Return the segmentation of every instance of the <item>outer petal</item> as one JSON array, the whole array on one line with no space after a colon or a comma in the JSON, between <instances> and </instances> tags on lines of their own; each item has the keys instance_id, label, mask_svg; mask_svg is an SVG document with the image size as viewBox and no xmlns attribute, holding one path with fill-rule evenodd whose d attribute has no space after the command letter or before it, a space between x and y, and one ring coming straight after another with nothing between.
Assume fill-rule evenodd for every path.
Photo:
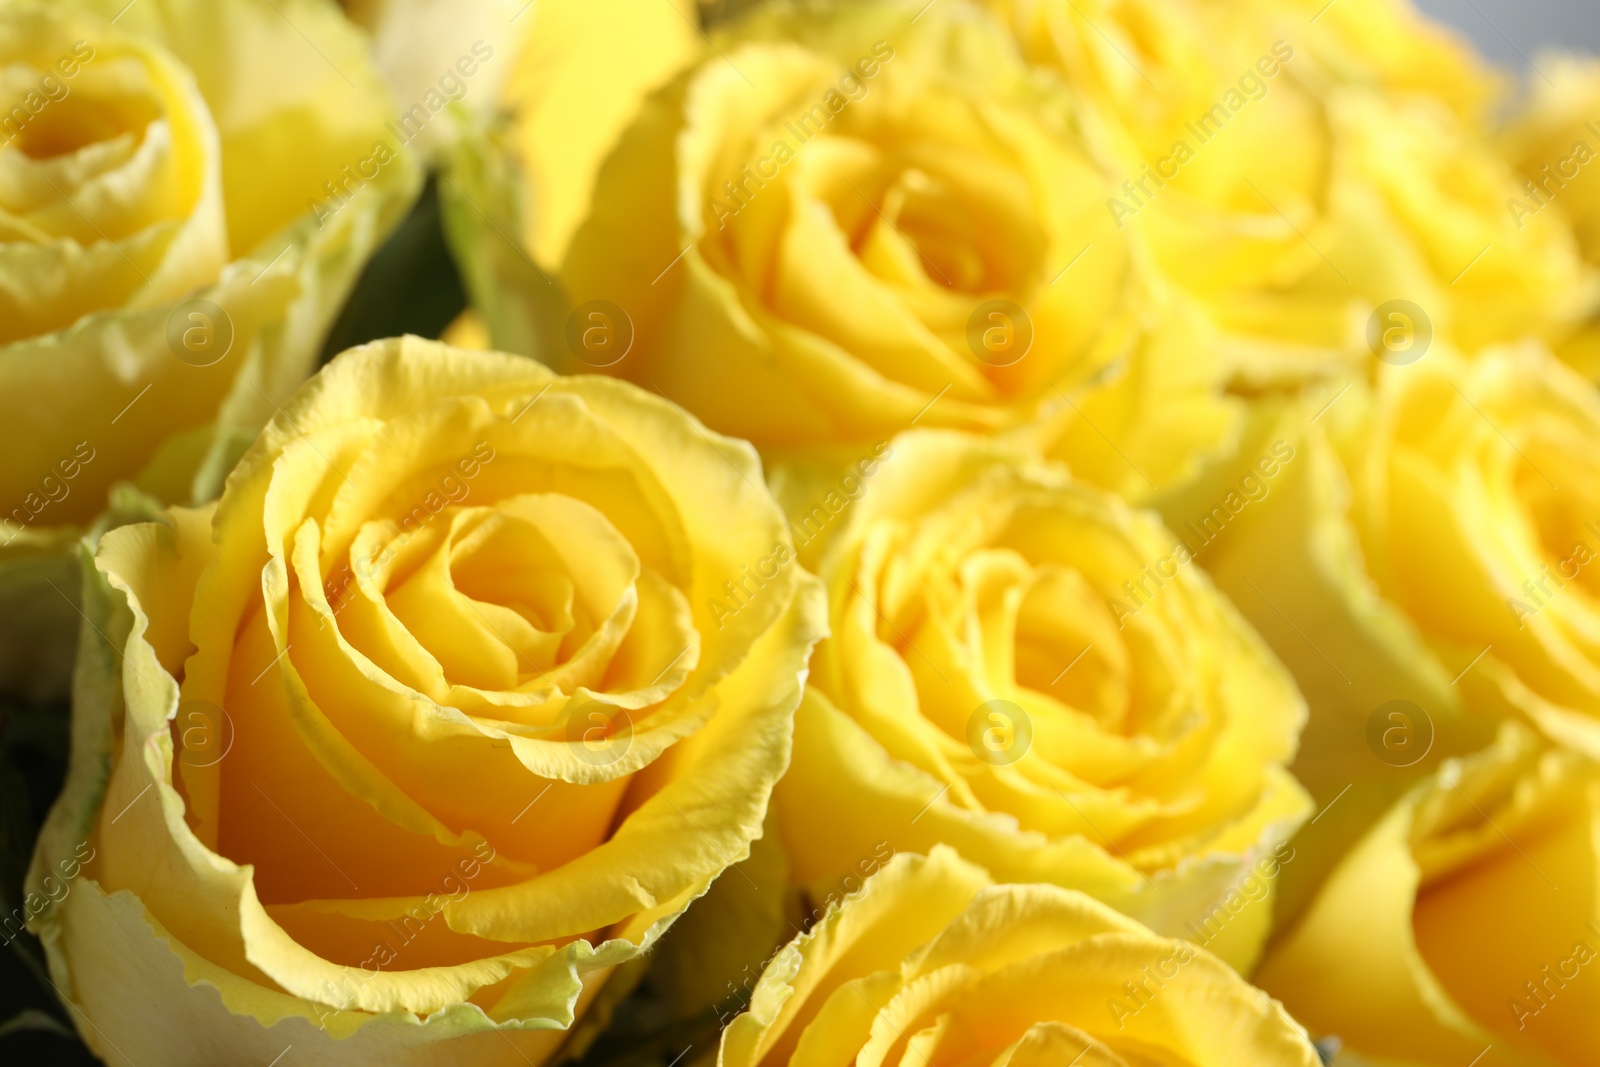
<instances>
[{"instance_id":1,"label":"outer petal","mask_svg":"<svg viewBox=\"0 0 1600 1067\"><path fill-rule=\"evenodd\" d=\"M1245 973L1253 966L1270 929L1272 910L1269 897L1245 898L1238 887L1254 868L1268 862L1273 872L1289 865L1271 857L1306 814L1305 795L1296 782L1282 775L1262 806L1259 819L1238 827L1238 835L1207 855L1181 858L1171 869L1144 872L1092 835L1054 837L1019 829L1014 818L1000 812L975 813L950 804L937 780L889 756L875 739L810 686L796 714L794 763L777 788L774 799L795 882L825 896L842 875L888 846L899 852L927 852L944 843L983 864L996 878L1013 883L1043 882L1084 891L1166 935L1197 940Z\"/></svg>"},{"instance_id":2,"label":"outer petal","mask_svg":"<svg viewBox=\"0 0 1600 1067\"><path fill-rule=\"evenodd\" d=\"M1262 968L1258 979L1317 1030L1337 1034L1352 1051L1406 1064L1444 1064L1481 1054L1489 1045L1505 1064L1541 1066L1586 1063L1595 1055L1593 991L1585 984L1549 978L1545 965L1571 975L1595 958L1597 909L1595 843L1596 787L1592 769L1565 753L1545 750L1527 730L1512 726L1487 750L1459 763L1453 761L1404 797L1341 862L1297 925L1288 931ZM1525 973L1531 985L1514 984Z\"/></svg>"},{"instance_id":3,"label":"outer petal","mask_svg":"<svg viewBox=\"0 0 1600 1067\"><path fill-rule=\"evenodd\" d=\"M517 112L516 141L526 168L521 235L535 260L550 270L560 263L570 238L589 208L591 192L600 163L647 95L678 72L702 47L697 11L690 0L560 0L541 4L530 14L524 49L506 93Z\"/></svg>"},{"instance_id":4,"label":"outer petal","mask_svg":"<svg viewBox=\"0 0 1600 1067\"><path fill-rule=\"evenodd\" d=\"M1412 781L1449 752L1465 750L1472 742L1461 736L1459 700L1412 624L1372 587L1358 541L1348 523L1348 480L1325 434L1327 424L1348 414L1353 419L1364 397L1358 384L1317 418L1336 390L1305 404L1259 405L1237 450L1186 489L1165 499L1160 508L1169 526L1197 546L1197 560L1294 675L1306 696L1310 714L1292 770L1313 796L1319 815L1295 841L1300 858L1283 876L1281 914L1292 915L1324 876L1329 864ZM1407 699L1429 710L1441 748L1410 770L1379 764L1366 746L1367 719L1386 700ZM1266 491L1252 500L1243 491L1254 484Z\"/></svg>"},{"instance_id":5,"label":"outer petal","mask_svg":"<svg viewBox=\"0 0 1600 1067\"><path fill-rule=\"evenodd\" d=\"M106 1062L160 1063L180 1067L199 1067L217 1062L217 1055L268 1062L290 1048L321 1063L354 1067L379 1062L421 1067L463 1064L506 1067L541 1061L566 1037L564 1030L596 989L575 984L562 988L547 979L565 1009L545 1019L500 1022L474 1005L457 1005L422 1018L402 1012L369 1017L353 1011L327 1014L308 1002L254 984L200 957L172 938L127 891L110 895L87 877L76 884L44 935L54 970L61 974L76 959L93 957L102 961L75 972L72 982L60 984L87 1043ZM158 1017L149 1010L152 999L164 1005Z\"/></svg>"}]
</instances>

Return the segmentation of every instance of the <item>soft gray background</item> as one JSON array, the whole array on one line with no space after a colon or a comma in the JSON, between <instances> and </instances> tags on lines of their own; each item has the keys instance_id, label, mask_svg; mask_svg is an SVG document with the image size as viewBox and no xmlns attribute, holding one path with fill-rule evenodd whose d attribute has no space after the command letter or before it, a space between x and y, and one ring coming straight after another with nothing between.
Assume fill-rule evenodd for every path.
<instances>
[{"instance_id":1,"label":"soft gray background","mask_svg":"<svg viewBox=\"0 0 1600 1067\"><path fill-rule=\"evenodd\" d=\"M1413 0L1419 8L1457 27L1473 39L1480 49L1493 60L1524 70L1528 59L1537 62L1537 51L1556 46L1600 53L1600 0Z\"/></svg>"}]
</instances>

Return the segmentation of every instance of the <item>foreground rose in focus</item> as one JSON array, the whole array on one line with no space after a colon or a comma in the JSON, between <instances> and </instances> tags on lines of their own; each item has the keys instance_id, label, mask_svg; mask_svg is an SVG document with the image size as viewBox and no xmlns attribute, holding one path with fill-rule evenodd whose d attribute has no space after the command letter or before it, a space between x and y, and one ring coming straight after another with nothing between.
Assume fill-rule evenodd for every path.
<instances>
[{"instance_id":1,"label":"foreground rose in focus","mask_svg":"<svg viewBox=\"0 0 1600 1067\"><path fill-rule=\"evenodd\" d=\"M831 596L832 636L819 647L797 720L795 762L779 787L776 804L797 882L824 892L887 844L897 851L923 851L947 842L1006 882L1047 882L1084 890L1166 933L1197 939L1243 969L1249 966L1271 915L1261 898L1293 850L1278 848L1307 812L1304 793L1283 767L1293 756L1305 709L1292 679L1160 522L1052 467L948 430L906 433L846 487L853 499L829 528L826 506L791 513L798 536L826 539L820 569Z\"/></svg>"},{"instance_id":2,"label":"foreground rose in focus","mask_svg":"<svg viewBox=\"0 0 1600 1067\"><path fill-rule=\"evenodd\" d=\"M771 787L785 766L805 662L824 622L819 582L794 565L785 526L748 445L712 436L665 402L610 379L559 377L523 358L466 352L408 337L346 352L292 398L233 472L219 504L108 532L93 562L69 782L40 839L30 882L30 918L87 1042L106 1058L169 1066L269 1061L287 1045L326 1064L525 1064L550 1054L617 964L636 956L758 836ZM760 590L735 619L713 619L708 600L758 566ZM83 874L61 890L60 863L76 856Z\"/></svg>"},{"instance_id":3,"label":"foreground rose in focus","mask_svg":"<svg viewBox=\"0 0 1600 1067\"><path fill-rule=\"evenodd\" d=\"M564 128L543 109L520 112L516 155L547 180L527 195L533 251L549 281L505 251L480 213L463 206L456 244L497 343L514 345L539 332L506 312L508 289L561 294L545 309L538 355L563 369L597 368L658 390L722 431L747 438L770 453L872 443L912 423L996 433L1050 409L1062 450L1090 477L1119 490L1180 479L1193 455L1225 437L1233 410L1221 397L1210 328L1144 277L1140 248L1117 230L1103 204L1112 190L1089 133L1094 123L1062 85L1029 69L996 19L960 1L936 5L881 2L759 6L725 24L657 94L638 100L587 194L586 213L567 230L573 181ZM580 98L549 88L578 114L611 115L630 82ZM561 26L546 48L604 25L601 5ZM1185 417L1156 421L1154 411L1179 409ZM540 218L550 200L557 224Z\"/></svg>"},{"instance_id":4,"label":"foreground rose in focus","mask_svg":"<svg viewBox=\"0 0 1600 1067\"><path fill-rule=\"evenodd\" d=\"M1597 904L1597 824L1600 820L1600 771L1585 758L1542 744L1529 730L1510 723L1492 747L1463 761L1453 761L1402 799L1339 864L1301 920L1274 949L1255 979L1315 1032L1336 1034L1346 1047L1376 1063L1444 1067L1476 1061L1485 1067L1579 1067L1600 1059L1600 1037L1593 1024L1600 1007L1600 991L1589 972L1600 965L1600 908Z\"/></svg>"},{"instance_id":5,"label":"foreground rose in focus","mask_svg":"<svg viewBox=\"0 0 1600 1067\"><path fill-rule=\"evenodd\" d=\"M126 480L168 503L214 498L228 469L281 401L313 368L328 328L364 263L418 188L419 173L407 149L383 129L392 109L358 34L326 0L171 0L161 3L79 0L47 4L0 1L0 455L0 684L41 698L64 690L76 627L77 568L70 549L106 508L109 487Z\"/></svg>"},{"instance_id":6,"label":"foreground rose in focus","mask_svg":"<svg viewBox=\"0 0 1600 1067\"><path fill-rule=\"evenodd\" d=\"M724 1032L718 1067L779 1067L806 1064L912 1064L1011 1067L1111 1067L1144 1063L1194 1067L1315 1067L1320 1061L1305 1032L1274 1003L1213 956L1185 942L1165 939L1080 893L1046 885L995 885L983 870L941 846L928 855L900 855L818 924L776 954L755 988L750 1008Z\"/></svg>"}]
</instances>

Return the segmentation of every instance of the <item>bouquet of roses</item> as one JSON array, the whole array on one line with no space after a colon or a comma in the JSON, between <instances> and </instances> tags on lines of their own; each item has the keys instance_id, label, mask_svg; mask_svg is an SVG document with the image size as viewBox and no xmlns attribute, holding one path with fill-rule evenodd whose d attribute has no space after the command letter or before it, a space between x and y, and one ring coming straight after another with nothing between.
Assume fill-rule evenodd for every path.
<instances>
[{"instance_id":1,"label":"bouquet of roses","mask_svg":"<svg viewBox=\"0 0 1600 1067\"><path fill-rule=\"evenodd\" d=\"M1580 1067L1600 1058L1600 577L1600 60L1541 53L1526 90L1402 0L350 0L0 0L0 1047L18 1062L204 1067L215 1064L856 1067Z\"/></svg>"}]
</instances>

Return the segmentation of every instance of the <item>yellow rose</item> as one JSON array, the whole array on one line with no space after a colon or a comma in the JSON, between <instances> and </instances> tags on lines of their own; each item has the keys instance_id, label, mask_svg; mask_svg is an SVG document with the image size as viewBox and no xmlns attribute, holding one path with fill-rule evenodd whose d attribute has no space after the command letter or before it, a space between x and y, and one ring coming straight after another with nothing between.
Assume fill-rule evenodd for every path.
<instances>
[{"instance_id":1,"label":"yellow rose","mask_svg":"<svg viewBox=\"0 0 1600 1067\"><path fill-rule=\"evenodd\" d=\"M1521 229L1546 212L1570 222L1584 258L1590 265L1600 267L1600 180L1595 174L1600 156L1600 63L1592 58L1556 55L1540 57L1539 64L1546 77L1529 77L1530 101L1504 134L1505 149L1525 180L1521 189L1507 199L1506 210ZM1584 325L1561 349L1562 356L1592 379L1600 379L1600 311L1592 311Z\"/></svg>"},{"instance_id":2,"label":"yellow rose","mask_svg":"<svg viewBox=\"0 0 1600 1067\"><path fill-rule=\"evenodd\" d=\"M1447 766L1402 798L1341 862L1298 924L1275 946L1256 979L1314 1031L1335 1034L1349 1050L1398 1067L1456 1067L1477 1061L1485 1067L1576 1067L1600 1060L1600 1035L1593 1023L1600 1010L1600 989L1587 971L1600 966L1600 916L1595 890L1597 812L1600 808L1600 770L1581 756L1541 745L1529 731L1511 724L1489 750Z\"/></svg>"},{"instance_id":3,"label":"yellow rose","mask_svg":"<svg viewBox=\"0 0 1600 1067\"><path fill-rule=\"evenodd\" d=\"M641 103L636 83L599 87L586 63L543 91L568 107L525 107L518 120L516 155L545 180L526 197L528 260L509 253L483 214L461 206L455 243L495 340L569 369L597 368L655 389L724 431L771 451L866 444L914 424L994 432L1025 422L1045 404L1066 415L1064 452L1086 441L1085 476L1142 490L1182 476L1193 453L1226 434L1233 410L1222 400L1207 328L1145 277L1142 250L1117 231L1103 205L1111 190L1074 99L1061 85L1026 68L998 22L961 0L932 6L907 1L760 6L695 42L682 73ZM567 166L568 126L585 126L590 113L621 137L591 183L584 150ZM577 52L603 17L589 10L534 37L550 53ZM493 153L464 167L463 188L476 202L496 202ZM1154 423L1150 393L1192 409L1192 419ZM1129 457L1116 458L1102 431Z\"/></svg>"},{"instance_id":4,"label":"yellow rose","mask_svg":"<svg viewBox=\"0 0 1600 1067\"><path fill-rule=\"evenodd\" d=\"M1540 347L1494 350L1469 363L1440 346L1409 365L1384 366L1375 384L1354 383L1293 404L1262 404L1236 455L1160 506L1173 528L1201 530L1198 559L1284 660L1309 697L1311 716L1294 771L1321 804L1339 806L1314 829L1326 839L1296 841L1312 858L1289 875L1314 885L1320 864L1333 859L1431 765L1487 742L1500 719L1519 718L1580 753L1600 758L1600 652L1594 637L1600 610L1594 564L1600 560L1600 493L1595 466L1600 450L1600 397L1588 382ZM1290 440L1302 455L1257 499L1237 509L1217 507L1223 487L1273 438Z\"/></svg>"},{"instance_id":5,"label":"yellow rose","mask_svg":"<svg viewBox=\"0 0 1600 1067\"><path fill-rule=\"evenodd\" d=\"M0 687L28 686L37 697L63 686L76 627L77 572L69 550L105 509L110 486L127 480L171 503L213 497L232 463L283 398L313 369L325 334L367 257L409 203L420 177L408 150L383 131L391 107L357 33L324 0L205 0L127 4L121 0L75 0L46 4L5 0L0 13L0 455Z\"/></svg>"},{"instance_id":6,"label":"yellow rose","mask_svg":"<svg viewBox=\"0 0 1600 1067\"><path fill-rule=\"evenodd\" d=\"M1205 1067L1316 1067L1320 1061L1304 1030L1271 1000L1206 951L1162 937L1080 893L1047 885L999 885L951 849L938 847L929 856L899 855L822 920L775 955L753 990L749 1008L723 1034L718 1067L764 1067L808 1063L994 1064L1015 1067L1101 1067L1150 1063Z\"/></svg>"},{"instance_id":7,"label":"yellow rose","mask_svg":"<svg viewBox=\"0 0 1600 1067\"><path fill-rule=\"evenodd\" d=\"M1386 0L1203 3L1169 0L1122 2L988 0L1008 21L1029 60L1055 70L1107 117L1103 136L1116 147L1116 176L1107 207L1120 226L1146 235L1163 272L1206 304L1225 333L1224 352L1234 373L1252 387L1300 382L1309 376L1346 375L1372 359L1367 329L1375 311L1400 298L1422 306L1436 329L1472 348L1529 334L1553 336L1552 319L1573 315L1585 282L1567 231L1549 218L1519 229L1504 209L1520 182L1489 146L1474 117L1488 88L1469 53L1407 9Z\"/></svg>"},{"instance_id":8,"label":"yellow rose","mask_svg":"<svg viewBox=\"0 0 1600 1067\"><path fill-rule=\"evenodd\" d=\"M1472 705L1526 718L1553 738L1600 759L1600 652L1595 636L1600 617L1600 584L1592 567L1600 557L1600 393L1540 348L1497 352L1469 365L1454 364L1444 353L1386 375L1380 385L1370 429L1353 451L1356 528L1376 587L1418 628L1452 677Z\"/></svg>"},{"instance_id":9,"label":"yellow rose","mask_svg":"<svg viewBox=\"0 0 1600 1067\"><path fill-rule=\"evenodd\" d=\"M549 1055L616 965L637 956L759 833L770 789L786 763L805 662L824 622L820 583L791 563L790 540L749 445L712 436L667 403L605 378L557 377L531 361L406 338L348 351L291 398L233 472L220 503L106 533L93 560L69 780L37 845L26 910L86 1041L105 1058L171 1066L268 1061L286 1048L326 1064L525 1064ZM716 620L707 604L730 577L757 591L734 619Z\"/></svg>"},{"instance_id":10,"label":"yellow rose","mask_svg":"<svg viewBox=\"0 0 1600 1067\"><path fill-rule=\"evenodd\" d=\"M1505 133L1506 150L1526 180L1519 195L1507 202L1507 210L1521 223L1553 206L1573 224L1582 252L1590 262L1600 262L1600 183L1590 167L1600 156L1600 62L1584 57L1555 55L1541 58L1541 67L1551 79L1530 78L1531 100Z\"/></svg>"},{"instance_id":11,"label":"yellow rose","mask_svg":"<svg viewBox=\"0 0 1600 1067\"><path fill-rule=\"evenodd\" d=\"M916 431L864 466L837 514L830 499L791 521L800 541L826 537L820 570L831 596L832 636L819 646L797 720L794 761L775 798L796 882L823 890L852 873L881 843L910 852L948 842L1003 881L1052 883L1086 891L1162 931L1200 941L1243 969L1249 966L1271 915L1261 900L1289 853L1274 850L1307 812L1305 795L1283 766L1293 755L1305 708L1290 676L1190 559L1184 542L1148 515L1053 468L949 431Z\"/></svg>"}]
</instances>

